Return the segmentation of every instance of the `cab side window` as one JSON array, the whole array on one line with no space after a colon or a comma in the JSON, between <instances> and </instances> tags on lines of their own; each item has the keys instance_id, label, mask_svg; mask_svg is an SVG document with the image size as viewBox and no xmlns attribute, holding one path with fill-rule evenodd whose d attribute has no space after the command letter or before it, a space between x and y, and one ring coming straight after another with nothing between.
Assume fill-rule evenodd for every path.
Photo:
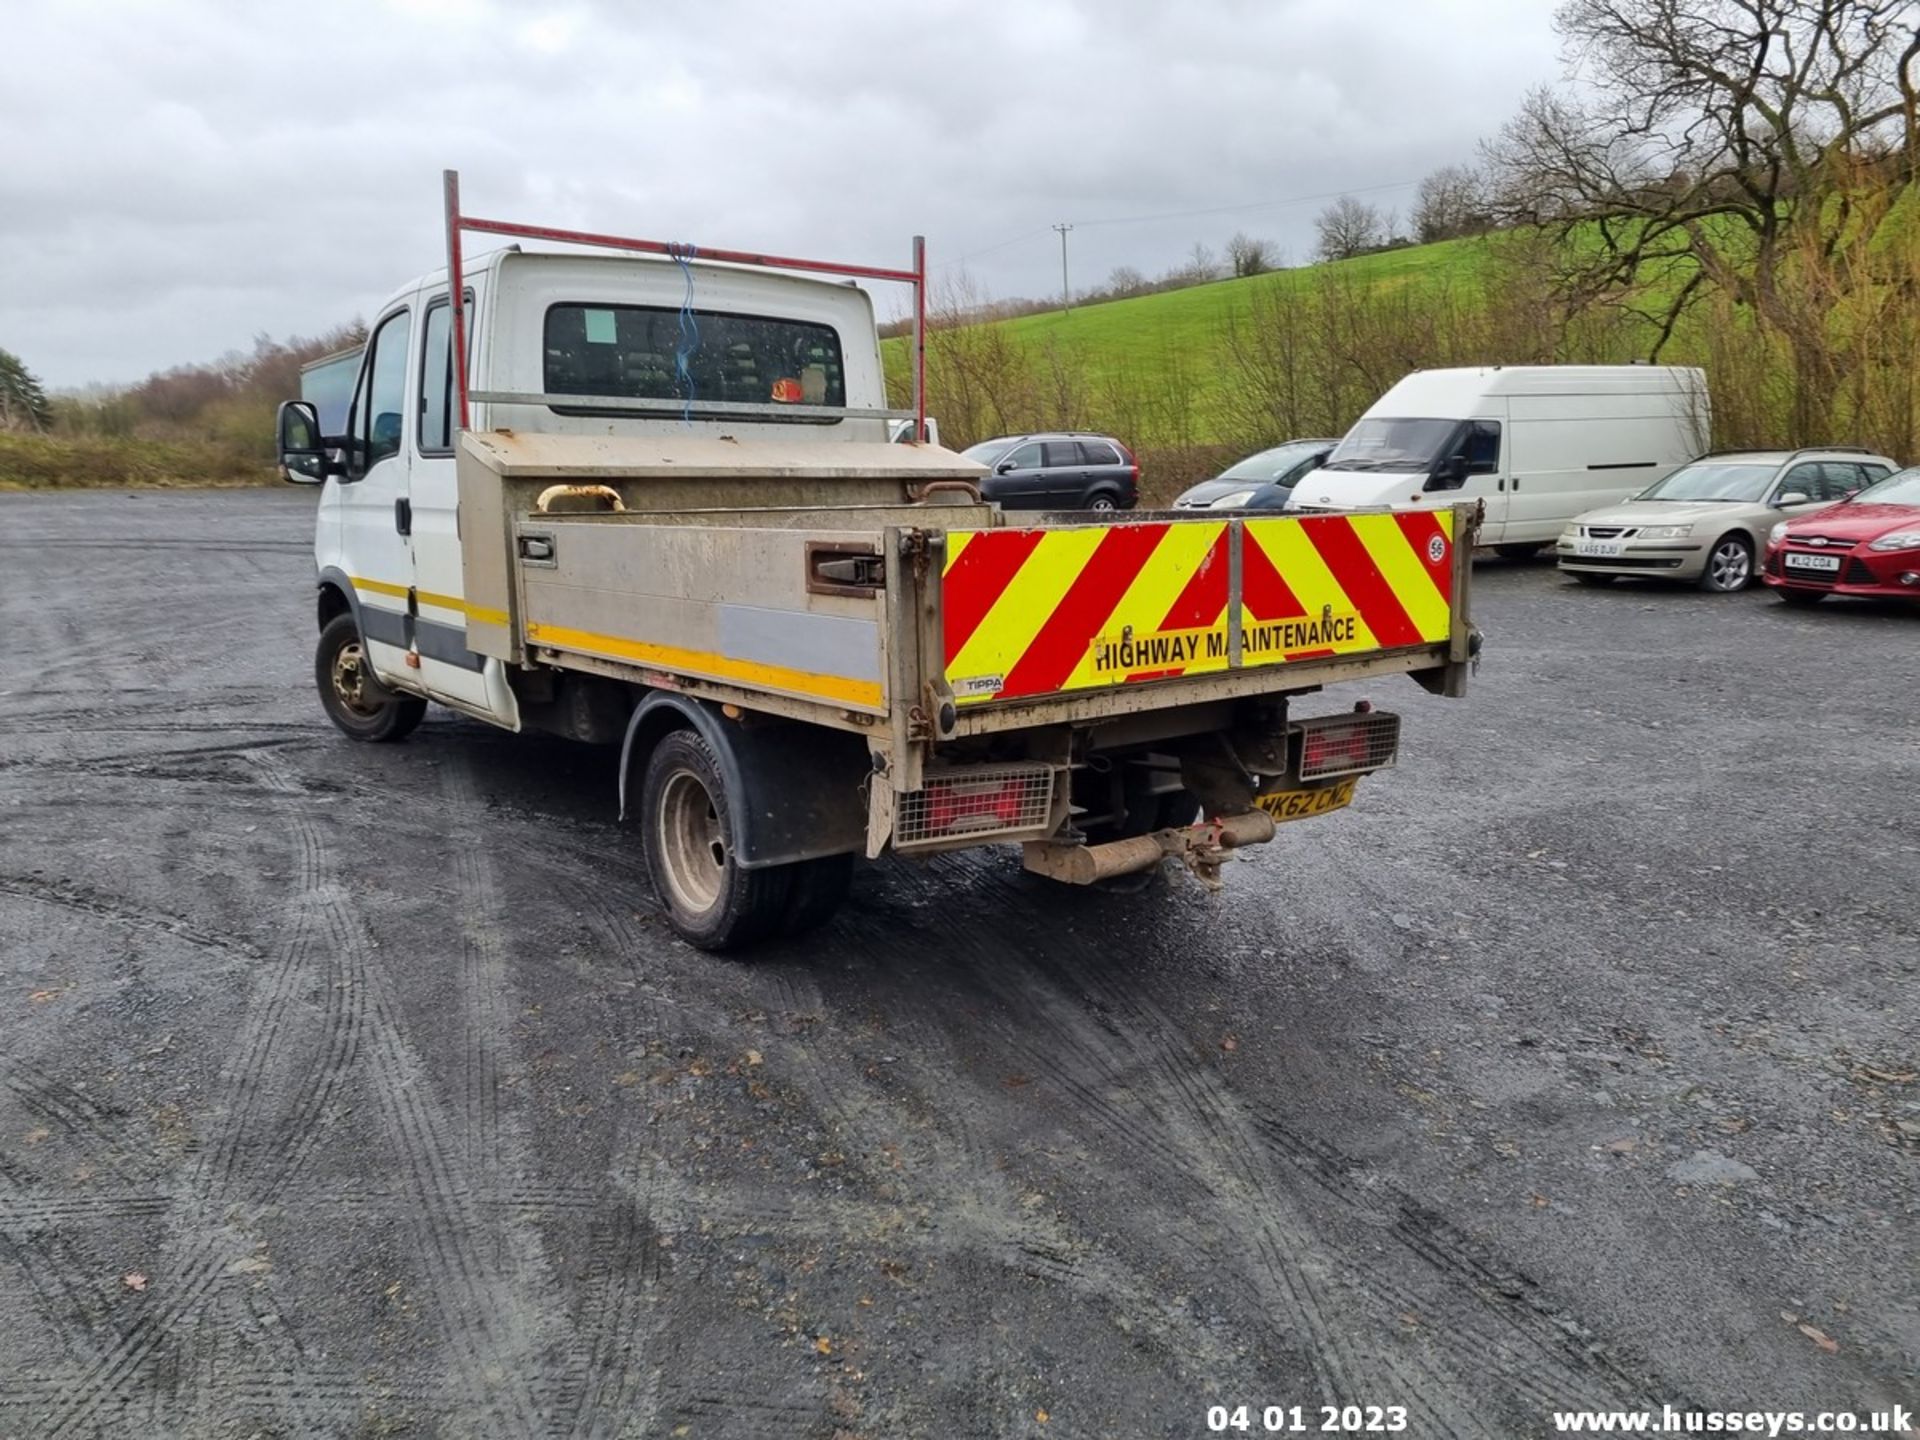
<instances>
[{"instance_id":1,"label":"cab side window","mask_svg":"<svg viewBox=\"0 0 1920 1440\"><path fill-rule=\"evenodd\" d=\"M450 364L451 338L450 309L446 301L442 299L432 303L426 311L422 348L421 402L417 449L421 454L450 453L452 445L452 416L455 409L452 368ZM465 298L465 331L470 355L473 335L473 296L469 291Z\"/></svg>"},{"instance_id":2,"label":"cab side window","mask_svg":"<svg viewBox=\"0 0 1920 1440\"><path fill-rule=\"evenodd\" d=\"M1499 471L1501 427L1497 421L1477 420L1472 422L1462 442L1461 451L1466 462L1467 474L1491 474Z\"/></svg>"},{"instance_id":3,"label":"cab side window","mask_svg":"<svg viewBox=\"0 0 1920 1440\"><path fill-rule=\"evenodd\" d=\"M382 321L369 342L363 381L352 422L358 473L364 473L380 461L398 454L404 429L407 348L409 336L409 312L402 309Z\"/></svg>"},{"instance_id":4,"label":"cab side window","mask_svg":"<svg viewBox=\"0 0 1920 1440\"><path fill-rule=\"evenodd\" d=\"M1072 441L1050 441L1044 443L1045 462L1047 468L1066 468L1078 466L1084 463L1079 445Z\"/></svg>"},{"instance_id":5,"label":"cab side window","mask_svg":"<svg viewBox=\"0 0 1920 1440\"><path fill-rule=\"evenodd\" d=\"M1005 457L1001 464L1016 470L1030 470L1042 468L1042 446L1038 443L1031 442L1020 446Z\"/></svg>"}]
</instances>

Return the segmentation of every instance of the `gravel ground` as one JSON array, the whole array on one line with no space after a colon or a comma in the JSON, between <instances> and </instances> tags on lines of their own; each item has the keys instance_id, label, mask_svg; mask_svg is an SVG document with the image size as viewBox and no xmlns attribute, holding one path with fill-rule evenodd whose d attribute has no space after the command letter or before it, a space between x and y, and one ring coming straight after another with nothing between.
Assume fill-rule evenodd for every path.
<instances>
[{"instance_id":1,"label":"gravel ground","mask_svg":"<svg viewBox=\"0 0 1920 1440\"><path fill-rule=\"evenodd\" d=\"M1212 896L1185 882L1123 897L1050 888L1001 852L864 869L845 913L815 938L741 962L694 953L667 932L613 804L609 753L502 733L437 711L405 746L357 747L330 730L312 695L308 493L0 496L0 1431L0 1435L1205 1436L1208 1405L1405 1405L1412 1436L1541 1435L1554 1407L1879 1408L1920 1403L1920 829L1920 611L1563 584L1548 565L1481 564L1474 580L1488 663L1464 703L1385 681L1373 697L1407 716L1402 766L1365 784L1351 812L1287 828Z\"/></svg>"}]
</instances>

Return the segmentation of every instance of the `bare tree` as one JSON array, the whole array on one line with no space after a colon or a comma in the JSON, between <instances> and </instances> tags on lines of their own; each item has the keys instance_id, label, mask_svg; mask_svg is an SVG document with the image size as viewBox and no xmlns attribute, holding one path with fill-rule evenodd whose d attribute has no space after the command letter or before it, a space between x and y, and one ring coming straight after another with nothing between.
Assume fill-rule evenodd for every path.
<instances>
[{"instance_id":1,"label":"bare tree","mask_svg":"<svg viewBox=\"0 0 1920 1440\"><path fill-rule=\"evenodd\" d=\"M1273 247L1270 241L1250 237L1243 232L1236 232L1226 245L1226 252L1234 277L1244 278L1262 274L1274 268Z\"/></svg>"},{"instance_id":2,"label":"bare tree","mask_svg":"<svg viewBox=\"0 0 1920 1440\"><path fill-rule=\"evenodd\" d=\"M1147 292L1149 284L1146 276L1136 268L1124 265L1115 268L1110 274L1106 283L1106 291L1115 298L1130 298Z\"/></svg>"},{"instance_id":3,"label":"bare tree","mask_svg":"<svg viewBox=\"0 0 1920 1440\"><path fill-rule=\"evenodd\" d=\"M1431 172L1420 182L1411 216L1415 239L1422 244L1478 233L1488 228L1488 205L1484 178L1477 168L1459 165L1448 165Z\"/></svg>"},{"instance_id":4,"label":"bare tree","mask_svg":"<svg viewBox=\"0 0 1920 1440\"><path fill-rule=\"evenodd\" d=\"M1318 253L1326 260L1346 259L1382 244L1383 222L1377 209L1349 195L1342 195L1319 214L1315 222L1318 235Z\"/></svg>"},{"instance_id":5,"label":"bare tree","mask_svg":"<svg viewBox=\"0 0 1920 1440\"><path fill-rule=\"evenodd\" d=\"M1916 117L1917 8L1913 0L1566 0L1556 23L1579 67L1580 97L1539 90L1486 151L1503 220L1552 225L1566 241L1562 291L1568 304L1616 303L1652 321L1651 358L1658 358L1681 316L1711 290L1731 297L1789 352L1793 380L1792 429L1797 438L1825 439L1832 398L1844 389L1824 303L1797 282L1793 254L1830 255L1856 227L1861 189L1920 179L1920 124Z\"/></svg>"}]
</instances>

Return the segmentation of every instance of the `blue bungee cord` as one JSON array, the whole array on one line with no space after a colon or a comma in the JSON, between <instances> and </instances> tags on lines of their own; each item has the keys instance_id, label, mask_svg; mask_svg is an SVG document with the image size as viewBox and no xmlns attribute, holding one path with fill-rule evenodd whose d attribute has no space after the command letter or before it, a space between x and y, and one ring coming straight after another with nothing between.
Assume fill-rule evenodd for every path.
<instances>
[{"instance_id":1,"label":"blue bungee cord","mask_svg":"<svg viewBox=\"0 0 1920 1440\"><path fill-rule=\"evenodd\" d=\"M675 359L677 380L683 388L683 423L691 427L695 388L688 361L700 346L699 328L693 309L694 283L689 260L697 256L697 247L691 244L668 246L669 254L679 266L685 281L685 292L679 314L679 331Z\"/></svg>"}]
</instances>

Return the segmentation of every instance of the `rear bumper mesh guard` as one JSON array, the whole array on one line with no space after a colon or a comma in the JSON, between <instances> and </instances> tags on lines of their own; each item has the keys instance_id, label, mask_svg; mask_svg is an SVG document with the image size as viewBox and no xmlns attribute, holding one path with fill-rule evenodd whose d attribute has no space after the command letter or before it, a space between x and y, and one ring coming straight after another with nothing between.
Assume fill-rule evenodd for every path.
<instances>
[{"instance_id":1,"label":"rear bumper mesh guard","mask_svg":"<svg viewBox=\"0 0 1920 1440\"><path fill-rule=\"evenodd\" d=\"M1030 837L1048 829L1052 818L1056 770L1045 763L1000 763L965 767L946 771L928 770L923 788L897 797L892 840L896 848L1010 837Z\"/></svg>"},{"instance_id":2,"label":"rear bumper mesh guard","mask_svg":"<svg viewBox=\"0 0 1920 1440\"><path fill-rule=\"evenodd\" d=\"M1400 729L1400 717L1392 712L1372 711L1308 718L1295 721L1297 774L1302 782L1366 773L1391 766L1396 761Z\"/></svg>"}]
</instances>

